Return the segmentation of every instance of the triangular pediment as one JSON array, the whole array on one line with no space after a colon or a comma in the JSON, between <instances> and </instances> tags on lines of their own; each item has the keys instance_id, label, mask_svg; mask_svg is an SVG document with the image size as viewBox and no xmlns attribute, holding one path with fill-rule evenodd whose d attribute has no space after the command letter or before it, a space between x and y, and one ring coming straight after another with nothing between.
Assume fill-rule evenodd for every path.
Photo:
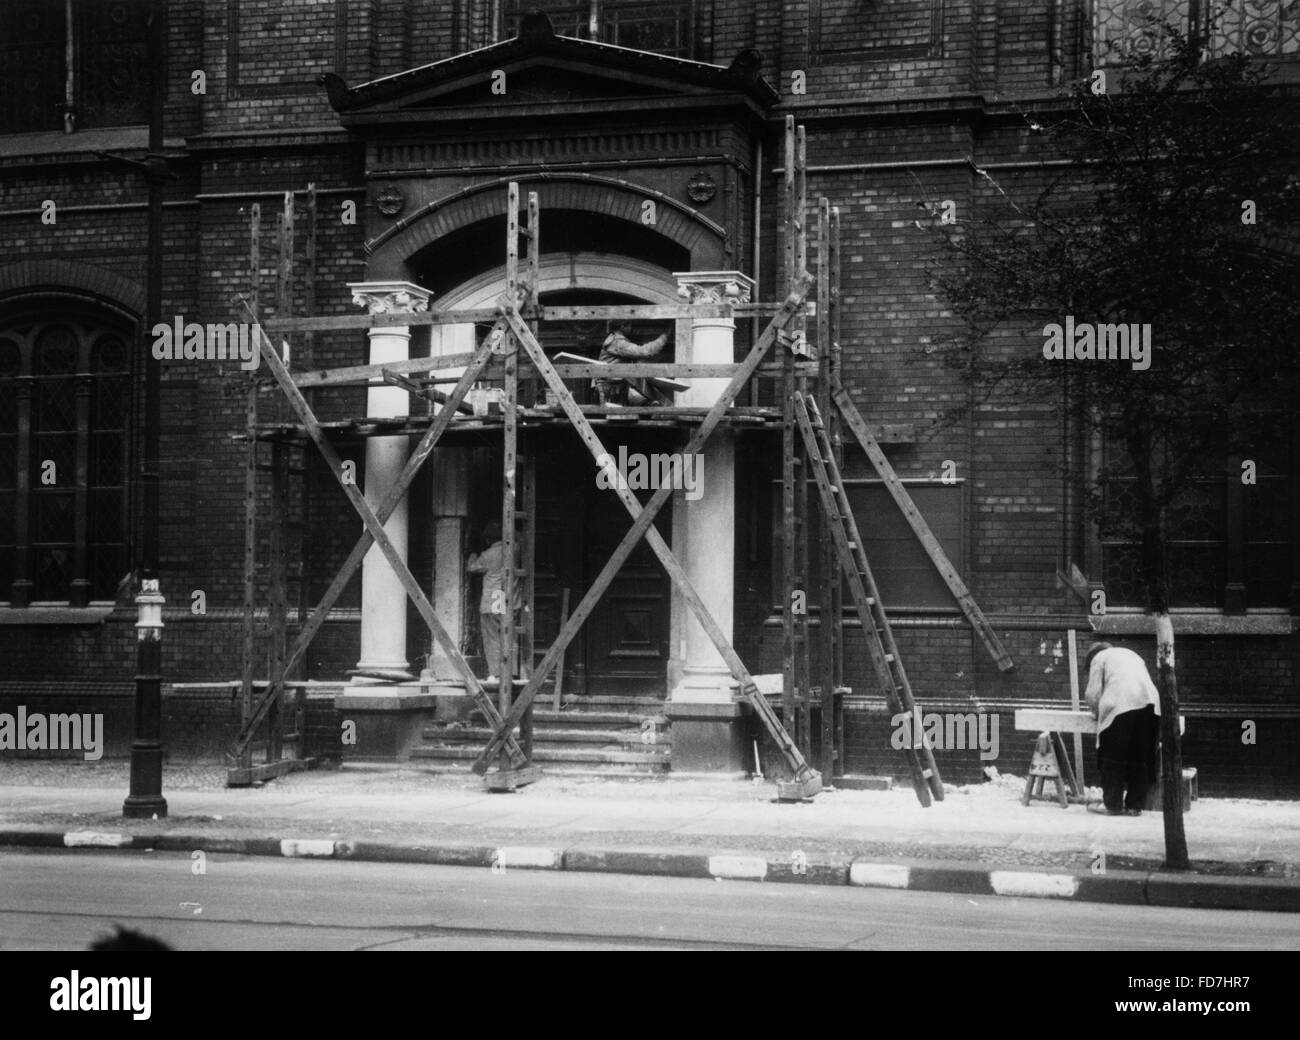
<instances>
[{"instance_id":1,"label":"triangular pediment","mask_svg":"<svg viewBox=\"0 0 1300 1040\"><path fill-rule=\"evenodd\" d=\"M555 35L545 15L526 18L519 37L352 87L331 73L319 78L344 125L359 127L395 118L408 122L426 112L430 120L440 120L453 113L457 118L491 118L493 112L505 114L567 112L623 101L638 107L687 100L697 103L716 99L764 112L780 99L760 73L761 55L745 50L728 66L692 61L606 44Z\"/></svg>"}]
</instances>

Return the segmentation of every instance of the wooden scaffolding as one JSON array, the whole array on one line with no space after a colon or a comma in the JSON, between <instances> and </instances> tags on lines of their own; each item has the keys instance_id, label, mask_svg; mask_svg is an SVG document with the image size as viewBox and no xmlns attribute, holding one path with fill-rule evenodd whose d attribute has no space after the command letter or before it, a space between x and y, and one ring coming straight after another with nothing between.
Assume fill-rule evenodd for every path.
<instances>
[{"instance_id":1,"label":"wooden scaffolding","mask_svg":"<svg viewBox=\"0 0 1300 1040\"><path fill-rule=\"evenodd\" d=\"M251 298L241 298L265 367L293 415L259 422L257 380L250 379L247 399L243 673L240 683L241 722L228 783L239 786L307 765L303 752L303 682L295 677L312 640L372 545L382 552L429 631L493 731L471 767L494 789L512 790L533 780L531 711L535 698L625 562L643 540L649 544L677 591L732 673L740 693L773 740L789 775L776 786L781 801L810 799L843 770L844 600L847 589L881 687L893 712L912 711L915 702L866 558L842 479L845 429L858 442L1000 668L1011 668L1010 658L912 501L840 381L839 213L824 197L817 201L815 274L809 271L804 130L787 117L784 193L784 296L775 303L585 306L543 306L539 298L542 212L532 191L522 209L518 183L508 185L505 291L493 309L433 309L422 314L314 317L315 195L309 188L304 283L307 315L290 316L294 231L292 194L280 217L276 315L265 327L258 320L259 217L253 209ZM539 660L534 653L533 584L536 461L527 432L546 425L571 425L598 466L609 456L597 428L614 421L607 406L579 404L564 380L601 378L726 378L726 387L710 407L617 408L617 419L692 430L681 455L698 454L718 427L782 431L783 668L779 714L741 659L653 522L674 491L667 483L643 504L615 471L609 481L632 523ZM383 528L448 428L499 430L502 438L503 640L495 701L476 676ZM538 340L541 321L744 317L767 321L741 361L727 364L587 364L551 361ZM291 571L292 532L305 529L308 495L292 508L289 489L293 477L304 477L314 447L363 522L364 531L309 614L301 553ZM490 322L491 328L472 352L323 370L312 369L311 336L321 330ZM404 435L419 437L397 481L374 509L351 479L333 442L340 435ZM429 414L320 423L308 397L317 387L374 385L381 379L429 402ZM270 471L267 584L267 680L257 682L256 611L259 475ZM923 806L944 793L932 752L918 731L916 747L906 750L917 795ZM810 541L820 557L817 675L812 674L808 574ZM500 416L466 415L467 392L485 378L502 385ZM767 379L781 404L736 403L745 387ZM521 402L522 382L546 387L550 404ZM298 621L290 643L289 585L297 580ZM433 376L434 371L462 370L451 389ZM253 764L254 742L261 736L267 761ZM289 335L303 337L291 372ZM810 512L810 483L816 487L817 513ZM260 447L270 445L270 464L261 463Z\"/></svg>"}]
</instances>

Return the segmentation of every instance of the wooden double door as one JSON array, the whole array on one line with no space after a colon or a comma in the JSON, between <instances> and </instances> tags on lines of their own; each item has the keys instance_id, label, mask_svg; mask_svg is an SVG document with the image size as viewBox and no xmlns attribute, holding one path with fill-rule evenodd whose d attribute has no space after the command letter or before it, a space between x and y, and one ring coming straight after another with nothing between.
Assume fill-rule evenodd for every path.
<instances>
[{"instance_id":1,"label":"wooden double door","mask_svg":"<svg viewBox=\"0 0 1300 1040\"><path fill-rule=\"evenodd\" d=\"M532 434L530 449L536 454L537 505L535 609L537 658L543 654L560 630L561 589L568 588L571 613L605 565L633 521L613 490L597 487L595 464L573 431L556 429ZM666 696L671 600L669 578L644 538L631 554L568 649L565 659L565 692L578 695ZM663 432L602 426L598 429L608 450L617 458L620 444L630 452L673 451ZM666 541L671 539L671 500L656 517L655 525ZM643 504L653 495L653 490L636 492Z\"/></svg>"}]
</instances>

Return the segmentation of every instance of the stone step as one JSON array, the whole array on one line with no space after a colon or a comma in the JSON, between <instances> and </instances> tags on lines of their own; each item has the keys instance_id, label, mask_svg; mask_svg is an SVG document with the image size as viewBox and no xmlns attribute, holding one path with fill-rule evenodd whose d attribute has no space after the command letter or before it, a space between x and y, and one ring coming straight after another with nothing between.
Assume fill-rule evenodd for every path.
<instances>
[{"instance_id":1,"label":"stone step","mask_svg":"<svg viewBox=\"0 0 1300 1040\"><path fill-rule=\"evenodd\" d=\"M638 751L576 748L552 749L534 746L533 761L540 764L549 763L594 766L642 766L666 771L670 761L669 749ZM471 761L477 758L480 748L472 746L425 745L412 749L411 760L428 761Z\"/></svg>"},{"instance_id":2,"label":"stone step","mask_svg":"<svg viewBox=\"0 0 1300 1040\"><path fill-rule=\"evenodd\" d=\"M604 711L590 711L578 709L570 709L557 712L553 710L542 710L535 708L533 716L536 726L555 724L564 727L626 727L638 729L645 718L654 718L657 728L662 728L668 725L667 717L657 712Z\"/></svg>"},{"instance_id":3,"label":"stone step","mask_svg":"<svg viewBox=\"0 0 1300 1040\"><path fill-rule=\"evenodd\" d=\"M666 779L669 775L668 765L666 760L662 763L644 764L602 763L604 764L548 762L541 766L544 776L560 776L580 778L636 778L644 780ZM451 759L422 758L417 761L421 770L437 775L468 775L469 765L467 760Z\"/></svg>"},{"instance_id":4,"label":"stone step","mask_svg":"<svg viewBox=\"0 0 1300 1040\"><path fill-rule=\"evenodd\" d=\"M652 714L661 714L666 706L665 698L649 696L600 695L566 695L564 699L565 711L579 711L588 712L603 711L642 712ZM553 700L544 693L540 693L535 703L538 708L553 705Z\"/></svg>"},{"instance_id":5,"label":"stone step","mask_svg":"<svg viewBox=\"0 0 1300 1040\"><path fill-rule=\"evenodd\" d=\"M625 745L643 746L640 728L630 728L618 730L547 727L536 726L534 730L534 743L539 746L602 744L618 746ZM425 741L435 743L471 743L484 744L493 732L486 727L473 726L452 728L433 726L424 728L422 735ZM653 745L671 744L670 732L662 728L655 728Z\"/></svg>"}]
</instances>

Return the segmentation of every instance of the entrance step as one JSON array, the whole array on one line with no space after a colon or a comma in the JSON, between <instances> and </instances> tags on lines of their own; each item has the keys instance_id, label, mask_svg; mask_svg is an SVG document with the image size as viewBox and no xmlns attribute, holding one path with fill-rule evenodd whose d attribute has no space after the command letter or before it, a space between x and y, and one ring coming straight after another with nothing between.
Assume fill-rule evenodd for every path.
<instances>
[{"instance_id":1,"label":"entrance step","mask_svg":"<svg viewBox=\"0 0 1300 1040\"><path fill-rule=\"evenodd\" d=\"M588 713L604 711L621 711L628 712L661 713L667 704L664 697L619 695L573 695L565 697L563 713L575 712ZM554 701L542 692L534 703L535 711L540 711L543 707L550 708Z\"/></svg>"},{"instance_id":2,"label":"entrance step","mask_svg":"<svg viewBox=\"0 0 1300 1040\"><path fill-rule=\"evenodd\" d=\"M663 775L669 771L671 758L671 733L668 719L661 712L663 699L644 698L648 711L627 710L629 698L617 698L618 704L606 706L607 710L538 710L534 711L533 761L550 772L572 775ZM482 724L439 724L426 727L422 733L423 744L411 750L411 759L434 771L462 771L476 758L492 731Z\"/></svg>"},{"instance_id":3,"label":"entrance step","mask_svg":"<svg viewBox=\"0 0 1300 1040\"><path fill-rule=\"evenodd\" d=\"M571 728L550 725L542 732L535 719L534 742L549 747L574 745L581 746L599 745L613 747L671 745L671 735L662 729L666 722L656 726L653 743L642 739L640 728L630 728L617 730L578 726ZM493 732L486 727L466 726L451 728L432 726L423 731L424 740L432 744L458 745L464 742L482 747ZM520 730L516 727L514 732L517 738Z\"/></svg>"}]
</instances>

